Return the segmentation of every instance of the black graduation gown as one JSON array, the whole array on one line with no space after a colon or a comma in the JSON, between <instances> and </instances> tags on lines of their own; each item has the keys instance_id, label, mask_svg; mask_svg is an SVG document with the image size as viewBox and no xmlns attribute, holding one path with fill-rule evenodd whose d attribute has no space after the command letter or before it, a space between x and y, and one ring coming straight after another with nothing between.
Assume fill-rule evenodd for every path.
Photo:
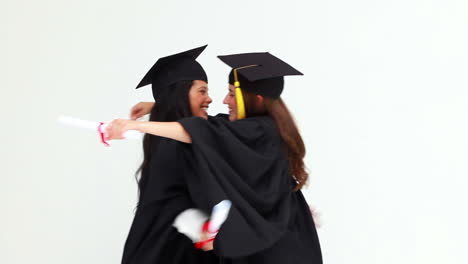
<instances>
[{"instance_id":1,"label":"black graduation gown","mask_svg":"<svg viewBox=\"0 0 468 264\"><path fill-rule=\"evenodd\" d=\"M184 165L181 157L182 149L188 146L169 139L161 138L147 165L142 171L147 181L143 190L141 190L140 202L124 247L122 264L164 264L169 263L180 264L201 263L199 264L219 263L218 257L211 252L206 252L195 249L191 239L180 233L172 225L176 216L186 209L195 207L190 198L184 182Z\"/></svg>"},{"instance_id":2,"label":"black graduation gown","mask_svg":"<svg viewBox=\"0 0 468 264\"><path fill-rule=\"evenodd\" d=\"M224 198L232 201L232 208L226 221L221 228L214 242L214 252L221 257L221 263L249 263L262 264L291 263L298 264L307 263L314 264L322 263L321 249L311 213L301 191L293 192L295 183L288 171L288 164L283 151L284 145L273 121L270 117L253 117L231 122L222 117L212 117L207 120L197 117L191 117L179 121L192 137L192 144L187 148L185 156L191 172L185 173L190 194L197 208L207 211Z\"/></svg>"}]
</instances>

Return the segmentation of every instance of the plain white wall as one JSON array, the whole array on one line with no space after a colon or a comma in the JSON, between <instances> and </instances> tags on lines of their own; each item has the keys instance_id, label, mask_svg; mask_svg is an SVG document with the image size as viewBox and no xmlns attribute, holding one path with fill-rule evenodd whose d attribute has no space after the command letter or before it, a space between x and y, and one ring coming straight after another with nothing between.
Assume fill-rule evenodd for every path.
<instances>
[{"instance_id":1,"label":"plain white wall","mask_svg":"<svg viewBox=\"0 0 468 264\"><path fill-rule=\"evenodd\" d=\"M463 0L427 0L233 1L187 1L45 0L41 1L1 0L0 13L1 160L0 187L0 262L10 264L37 263L46 264L119 263L123 246L133 215L136 197L136 187L133 175L142 157L140 141L118 141L110 149L99 144L96 134L59 125L56 120L61 113L101 121L127 116L129 108L138 101L152 99L150 89L133 89L157 58L209 43L209 47L199 60L208 71L213 102L210 113L225 112L221 102L226 90L226 79L229 68L216 59L215 55L257 51L269 51L300 69L306 76L287 78L284 97L297 119L307 146L307 164L311 172L311 181L305 192L309 202L322 213L319 232L325 263L367 264L408 263L468 263L466 222L468 135L468 3Z\"/></svg>"}]
</instances>

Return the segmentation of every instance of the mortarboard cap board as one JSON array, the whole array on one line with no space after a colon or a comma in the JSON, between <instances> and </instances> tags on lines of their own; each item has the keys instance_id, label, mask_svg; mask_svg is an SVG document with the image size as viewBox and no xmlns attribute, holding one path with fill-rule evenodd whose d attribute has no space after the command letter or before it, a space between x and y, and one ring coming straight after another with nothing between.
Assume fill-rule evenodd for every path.
<instances>
[{"instance_id":1,"label":"mortarboard cap board","mask_svg":"<svg viewBox=\"0 0 468 264\"><path fill-rule=\"evenodd\" d=\"M146 74L137 86L136 89L152 83L153 97L156 97L158 89L163 89L176 82L186 80L201 80L206 82L208 81L206 73L202 67L195 59L203 52L207 45L200 47L165 57L158 59L156 62Z\"/></svg>"},{"instance_id":2,"label":"mortarboard cap board","mask_svg":"<svg viewBox=\"0 0 468 264\"><path fill-rule=\"evenodd\" d=\"M233 68L229 76L229 83L234 85L234 71L237 71L240 88L244 89L251 92L272 98L278 98L283 90L284 84L284 76L295 75L303 75L303 74L282 60L267 52L261 53L248 53L220 56L217 57L232 68Z\"/></svg>"}]
</instances>

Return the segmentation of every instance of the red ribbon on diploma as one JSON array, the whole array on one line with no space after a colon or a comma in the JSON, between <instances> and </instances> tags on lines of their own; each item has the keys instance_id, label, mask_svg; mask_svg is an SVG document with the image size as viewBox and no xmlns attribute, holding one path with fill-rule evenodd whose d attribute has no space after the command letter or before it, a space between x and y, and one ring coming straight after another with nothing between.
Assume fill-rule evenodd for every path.
<instances>
[{"instance_id":1,"label":"red ribbon on diploma","mask_svg":"<svg viewBox=\"0 0 468 264\"><path fill-rule=\"evenodd\" d=\"M200 241L196 243L194 245L196 249L200 249L206 244L213 241L215 238L216 232L217 234L219 230L217 230L214 232L210 232L208 229L210 222L211 221L206 221L202 228L202 232L208 232L208 233L213 235L213 237L206 240Z\"/></svg>"},{"instance_id":2,"label":"red ribbon on diploma","mask_svg":"<svg viewBox=\"0 0 468 264\"><path fill-rule=\"evenodd\" d=\"M102 130L102 126L105 124L102 122L100 122L98 127L97 129L100 136L101 142L106 146L110 146L110 144L106 141L104 133Z\"/></svg>"}]
</instances>

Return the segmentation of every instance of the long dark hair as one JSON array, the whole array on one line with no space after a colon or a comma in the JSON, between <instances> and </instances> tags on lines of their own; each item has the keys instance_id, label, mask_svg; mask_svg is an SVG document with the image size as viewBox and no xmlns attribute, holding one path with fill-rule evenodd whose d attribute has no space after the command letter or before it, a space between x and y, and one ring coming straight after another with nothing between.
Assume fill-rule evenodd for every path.
<instances>
[{"instance_id":1,"label":"long dark hair","mask_svg":"<svg viewBox=\"0 0 468 264\"><path fill-rule=\"evenodd\" d=\"M273 119L285 145L285 150L289 168L289 172L297 184L294 189L296 191L301 189L306 183L308 179L308 173L306 170L305 165L303 160L305 155L305 146L302 138L293 117L285 104L281 98L275 99L264 97L264 104L259 104L255 94L243 90L243 95L245 103L246 112L246 116L269 115Z\"/></svg>"},{"instance_id":2,"label":"long dark hair","mask_svg":"<svg viewBox=\"0 0 468 264\"><path fill-rule=\"evenodd\" d=\"M167 122L176 121L182 118L193 116L192 115L189 98L189 91L194 81L179 81L161 90L157 95L158 99L151 111L149 121L154 121ZM140 200L142 191L147 182L147 176L144 172L151 158L152 153L157 146L161 138L150 134L145 134L143 141L143 150L144 156L143 161L135 175L136 180L138 184L138 188L139 202Z\"/></svg>"}]
</instances>

